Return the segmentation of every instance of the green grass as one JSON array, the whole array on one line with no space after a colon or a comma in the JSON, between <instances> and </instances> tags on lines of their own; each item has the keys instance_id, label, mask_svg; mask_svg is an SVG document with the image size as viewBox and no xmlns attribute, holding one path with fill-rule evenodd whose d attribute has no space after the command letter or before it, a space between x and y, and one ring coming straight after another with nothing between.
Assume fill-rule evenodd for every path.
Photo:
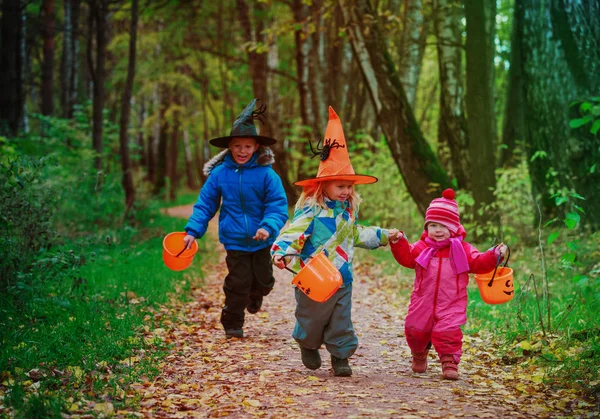
<instances>
[{"instance_id":1,"label":"green grass","mask_svg":"<svg viewBox=\"0 0 600 419\"><path fill-rule=\"evenodd\" d=\"M152 309L167 300L169 293L179 289L182 296L189 287L189 274L200 275L200 266L204 257L210 257L209 248L204 240L199 240L200 250L190 268L181 272L174 272L166 268L162 260L162 239L166 232L179 230L183 220L158 216L148 221L149 227L140 232L116 233L101 242L67 242L40 264L40 280L22 291L29 293L26 298L12 299L4 295L0 300L0 374L2 379L12 383L10 405L26 416L52 417L70 391L85 387L94 394L110 393L125 386L139 374L152 374L154 357L166 348L158 342L149 346L139 337L142 326L159 327L153 324ZM33 384L26 374L33 369L39 369L45 377L40 382L39 392L42 398L24 398L19 390ZM54 268L61 260L74 255L87 260L83 265L65 272ZM146 358L133 368L126 368L119 362L142 351L146 351ZM33 414L46 410L48 414Z\"/></svg>"}]
</instances>

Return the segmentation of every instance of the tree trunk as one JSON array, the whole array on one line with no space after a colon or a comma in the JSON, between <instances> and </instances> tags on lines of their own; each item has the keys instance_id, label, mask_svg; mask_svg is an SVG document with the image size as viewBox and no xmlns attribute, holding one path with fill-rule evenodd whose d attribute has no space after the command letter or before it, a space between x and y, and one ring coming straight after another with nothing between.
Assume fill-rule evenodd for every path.
<instances>
[{"instance_id":1,"label":"tree trunk","mask_svg":"<svg viewBox=\"0 0 600 419\"><path fill-rule=\"evenodd\" d=\"M517 146L517 142L524 142L526 138L525 104L526 100L524 93L523 75L522 68L522 39L524 35L523 31L524 17L524 7L523 0L515 0L512 25L510 65L508 76L507 96L505 102L503 130L502 131L502 148L500 154L499 167L512 166L518 162L513 162L513 154Z\"/></svg>"},{"instance_id":2,"label":"tree trunk","mask_svg":"<svg viewBox=\"0 0 600 419\"><path fill-rule=\"evenodd\" d=\"M170 130L170 141L168 145L167 160L166 164L167 176L169 179L168 198L171 202L175 200L179 182L178 170L179 144L179 130L181 118L180 111L172 112L171 119ZM175 107L179 108L179 100L178 96L174 96L175 99L174 103Z\"/></svg>"},{"instance_id":3,"label":"tree trunk","mask_svg":"<svg viewBox=\"0 0 600 419\"><path fill-rule=\"evenodd\" d=\"M54 78L54 55L55 51L54 30L55 8L55 0L44 0L42 6L43 26L42 30L43 44L42 83L41 84L41 113L44 115L52 115L54 108L53 104Z\"/></svg>"},{"instance_id":4,"label":"tree trunk","mask_svg":"<svg viewBox=\"0 0 600 419\"><path fill-rule=\"evenodd\" d=\"M22 20L20 0L3 0L1 4L0 31L0 90L1 94L0 101L0 134L6 131L9 135L16 136L18 132L22 116L24 99L24 93L22 89L22 75L23 71L21 51Z\"/></svg>"},{"instance_id":5,"label":"tree trunk","mask_svg":"<svg viewBox=\"0 0 600 419\"><path fill-rule=\"evenodd\" d=\"M103 115L105 95L105 70L106 48L107 43L106 36L106 25L107 7L106 0L93 0L91 4L93 5L92 11L95 16L96 38L96 59L93 82L93 112L92 119L93 127L92 134L93 148L96 153L94 166L98 171L102 171L103 137Z\"/></svg>"},{"instance_id":6,"label":"tree trunk","mask_svg":"<svg viewBox=\"0 0 600 419\"><path fill-rule=\"evenodd\" d=\"M73 108L77 101L79 93L78 89L79 89L80 68L79 64L80 60L79 54L80 50L79 46L80 32L80 27L79 22L81 11L81 0L70 0L71 4L71 16L72 28L71 47L72 67L70 71L71 79L69 83L70 91L70 97L67 104L67 118L72 118L73 114Z\"/></svg>"},{"instance_id":7,"label":"tree trunk","mask_svg":"<svg viewBox=\"0 0 600 419\"><path fill-rule=\"evenodd\" d=\"M440 114L438 128L438 135L439 149L448 152L448 162L449 174L456 179L459 188L470 189L471 182L469 176L470 160L468 150L469 143L463 103L464 87L462 68L462 59L461 20L463 16L460 0L434 0L434 26L437 39L437 46L440 88Z\"/></svg>"},{"instance_id":8,"label":"tree trunk","mask_svg":"<svg viewBox=\"0 0 600 419\"><path fill-rule=\"evenodd\" d=\"M169 106L170 94L164 90L162 91L161 97L159 114L160 112L160 123L156 157L156 174L154 182L154 194L158 195L165 192L167 169L167 157L168 131L169 125L166 116L166 112Z\"/></svg>"},{"instance_id":9,"label":"tree trunk","mask_svg":"<svg viewBox=\"0 0 600 419\"><path fill-rule=\"evenodd\" d=\"M248 50L248 52L254 95L258 98L264 101L268 101L269 96L268 92L267 79L268 62L266 54L262 54ZM248 5L245 0L235 0L238 7L238 15L246 43L255 42L265 43L264 34L264 24L262 19L257 19L255 27L253 29ZM280 140L271 147L275 156L274 170L278 173L281 179L289 201L294 201L297 195L296 189L290 181L288 177L287 154L284 150ZM277 119L277 107L267 103L268 109L267 117L260 131L260 135L270 136L274 135L274 126L272 121ZM258 3L253 6L261 13L264 14L266 9L265 4Z\"/></svg>"},{"instance_id":10,"label":"tree trunk","mask_svg":"<svg viewBox=\"0 0 600 419\"><path fill-rule=\"evenodd\" d=\"M471 165L471 178L472 192L475 203L473 208L476 223L482 225L490 220L490 215L479 211L484 205L494 203L495 175L496 160L495 153L496 138L495 117L494 84L494 34L496 9L495 2L485 2L481 0L465 0L466 27L467 31L466 44L467 92L466 101L468 120L469 152Z\"/></svg>"},{"instance_id":11,"label":"tree trunk","mask_svg":"<svg viewBox=\"0 0 600 419\"><path fill-rule=\"evenodd\" d=\"M122 184L125 194L125 198L126 208L125 215L135 202L135 190L133 182L131 163L129 148L129 138L128 133L131 105L131 101L136 64L136 44L138 16L138 0L132 0L131 7L131 19L129 37L129 60L127 74L121 102L120 135L119 135L122 175Z\"/></svg>"},{"instance_id":12,"label":"tree trunk","mask_svg":"<svg viewBox=\"0 0 600 419\"><path fill-rule=\"evenodd\" d=\"M541 201L544 218L560 217L564 207L557 207L551 196L554 192L575 191L587 199L577 202L585 211L581 221L597 228L600 224L600 172L593 169L600 159L597 136L589 134L590 125L574 129L569 127L570 119L577 116L579 108L570 106L573 101L596 96L600 88L600 81L595 73L582 74L578 66L582 65L591 70L600 66L600 58L598 54L587 55L590 43L600 43L600 6L595 2L588 2L584 8L576 1L544 2L544 8L532 0L523 0L524 18L522 44L522 71L526 102L525 106L528 137L526 141L530 175L535 196ZM571 59L580 59L582 63L570 63Z\"/></svg>"},{"instance_id":13,"label":"tree trunk","mask_svg":"<svg viewBox=\"0 0 600 419\"><path fill-rule=\"evenodd\" d=\"M189 136L189 132L186 127L183 132L184 145L185 157L185 167L186 171L187 187L190 189L196 189L196 184L193 169L193 160L191 146Z\"/></svg>"},{"instance_id":14,"label":"tree trunk","mask_svg":"<svg viewBox=\"0 0 600 419\"><path fill-rule=\"evenodd\" d=\"M411 0L405 2L404 19L404 27L400 41L398 45L399 64L398 69L399 77L406 94L410 106L414 109L416 101L417 90L424 50L424 40L428 31L424 23L424 18L422 13L423 3L421 0Z\"/></svg>"},{"instance_id":15,"label":"tree trunk","mask_svg":"<svg viewBox=\"0 0 600 419\"><path fill-rule=\"evenodd\" d=\"M77 58L73 56L72 43L73 36L72 13L72 9L71 0L63 0L64 20L62 55L60 71L61 88L60 97L61 109L63 118L69 118L70 113L71 86L70 84L72 79L71 72L73 68L72 61Z\"/></svg>"},{"instance_id":16,"label":"tree trunk","mask_svg":"<svg viewBox=\"0 0 600 419\"><path fill-rule=\"evenodd\" d=\"M359 64L366 82L377 118L404 181L420 212L424 214L432 199L440 196L440 190L450 186L450 180L425 139L415 119L414 115L388 52L375 14L368 0L351 1L347 0L338 0L347 26L355 57Z\"/></svg>"}]
</instances>

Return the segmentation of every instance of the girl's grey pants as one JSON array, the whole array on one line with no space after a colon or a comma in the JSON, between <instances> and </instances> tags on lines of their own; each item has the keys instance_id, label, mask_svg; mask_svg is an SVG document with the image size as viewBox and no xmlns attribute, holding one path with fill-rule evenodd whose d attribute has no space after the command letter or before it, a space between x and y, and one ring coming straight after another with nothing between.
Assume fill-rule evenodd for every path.
<instances>
[{"instance_id":1,"label":"girl's grey pants","mask_svg":"<svg viewBox=\"0 0 600 419\"><path fill-rule=\"evenodd\" d=\"M327 302L319 303L309 298L296 287L295 294L297 304L295 313L296 321L293 336L300 346L309 349L319 349L323 343L332 356L343 359L350 357L358 347L358 339L354 330L351 318L352 292L352 284L341 287Z\"/></svg>"}]
</instances>

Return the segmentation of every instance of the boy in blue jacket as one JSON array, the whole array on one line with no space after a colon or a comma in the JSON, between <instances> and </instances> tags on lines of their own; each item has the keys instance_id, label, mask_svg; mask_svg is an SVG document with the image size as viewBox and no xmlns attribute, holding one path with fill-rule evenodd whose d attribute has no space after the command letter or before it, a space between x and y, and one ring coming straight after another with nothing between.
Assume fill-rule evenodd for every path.
<instances>
[{"instance_id":1,"label":"boy in blue jacket","mask_svg":"<svg viewBox=\"0 0 600 419\"><path fill-rule=\"evenodd\" d=\"M274 286L273 270L270 254L270 247L288 218L288 203L281 179L271 167L275 156L267 146L274 144L277 140L258 135L253 121L264 115L265 107L254 110L256 99L254 99L237 118L229 135L209 140L212 145L226 149L207 162L203 171L209 176L201 190L192 214L185 227L187 236L183 239L189 249L195 239L204 236L208 223L220 208L219 221L219 240L225 246L228 273L224 281L225 304L222 309L221 320L227 337L243 338L244 310L254 314L260 310L264 296L268 295Z\"/></svg>"}]
</instances>

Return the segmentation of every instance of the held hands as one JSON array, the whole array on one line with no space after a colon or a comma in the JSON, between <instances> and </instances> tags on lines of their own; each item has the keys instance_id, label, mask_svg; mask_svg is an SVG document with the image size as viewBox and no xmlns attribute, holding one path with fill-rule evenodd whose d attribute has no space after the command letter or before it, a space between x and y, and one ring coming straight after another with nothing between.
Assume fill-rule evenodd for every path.
<instances>
[{"instance_id":1,"label":"held hands","mask_svg":"<svg viewBox=\"0 0 600 419\"><path fill-rule=\"evenodd\" d=\"M496 247L496 254L502 257L502 259L504 259L507 251L507 247L505 244L501 243Z\"/></svg>"},{"instance_id":2,"label":"held hands","mask_svg":"<svg viewBox=\"0 0 600 419\"><path fill-rule=\"evenodd\" d=\"M265 240L269 238L270 237L270 233L266 230L262 228L259 228L256 232L255 236L252 238L255 240Z\"/></svg>"},{"instance_id":3,"label":"held hands","mask_svg":"<svg viewBox=\"0 0 600 419\"><path fill-rule=\"evenodd\" d=\"M273 259L273 265L280 269L284 269L287 263L286 262L285 257L284 257L280 255L275 255Z\"/></svg>"},{"instance_id":4,"label":"held hands","mask_svg":"<svg viewBox=\"0 0 600 419\"><path fill-rule=\"evenodd\" d=\"M396 229L390 229L388 238L390 243L395 243L397 242L404 237L404 233Z\"/></svg>"},{"instance_id":5,"label":"held hands","mask_svg":"<svg viewBox=\"0 0 600 419\"><path fill-rule=\"evenodd\" d=\"M188 235L185 236L183 240L186 246L186 249L190 249L192 247L193 243L196 239L194 236L188 234Z\"/></svg>"}]
</instances>

